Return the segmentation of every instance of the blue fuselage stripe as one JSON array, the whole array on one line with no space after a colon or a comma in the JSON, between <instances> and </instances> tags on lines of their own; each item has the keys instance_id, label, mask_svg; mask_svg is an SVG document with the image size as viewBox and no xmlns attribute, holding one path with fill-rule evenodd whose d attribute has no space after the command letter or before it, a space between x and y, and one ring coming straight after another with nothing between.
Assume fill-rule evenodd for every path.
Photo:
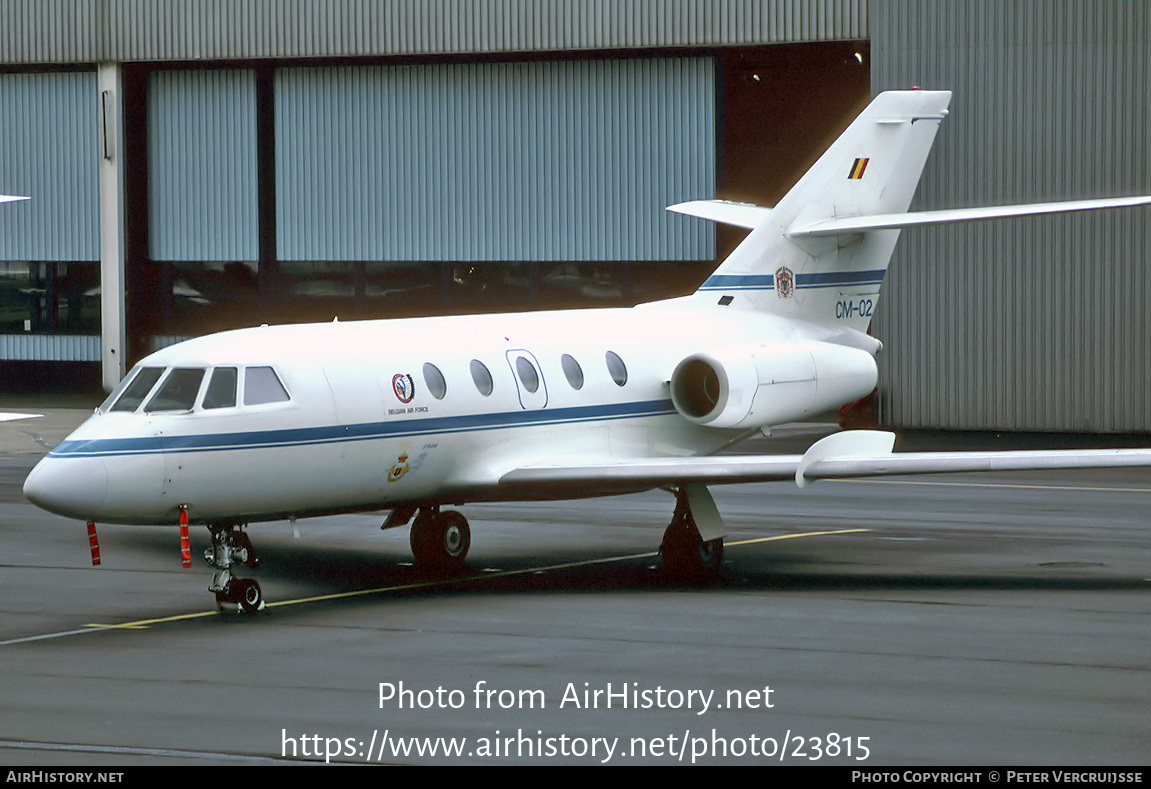
<instances>
[{"instance_id":1,"label":"blue fuselage stripe","mask_svg":"<svg viewBox=\"0 0 1151 789\"><path fill-rule=\"evenodd\" d=\"M171 435L63 441L49 453L51 457L63 458L220 451L265 448L282 448L299 446L481 431L494 429L593 422L641 417L662 416L677 413L669 399L603 405L410 419L342 425L212 434Z\"/></svg>"},{"instance_id":2,"label":"blue fuselage stripe","mask_svg":"<svg viewBox=\"0 0 1151 789\"><path fill-rule=\"evenodd\" d=\"M774 289L774 276L770 274L760 275L721 275L717 274L710 277L700 286L700 290L727 290L736 289L769 290Z\"/></svg>"},{"instance_id":3,"label":"blue fuselage stripe","mask_svg":"<svg viewBox=\"0 0 1151 789\"><path fill-rule=\"evenodd\" d=\"M801 274L797 275L796 282L798 288L812 288L838 286L842 285L881 284L884 277L884 270L868 270L866 271L840 272L828 272Z\"/></svg>"},{"instance_id":4,"label":"blue fuselage stripe","mask_svg":"<svg viewBox=\"0 0 1151 789\"><path fill-rule=\"evenodd\" d=\"M850 271L803 273L796 275L795 284L797 289L820 288L854 285L881 285L884 278L885 270L866 270L864 271ZM771 290L775 288L773 274L717 274L711 276L700 286L700 290Z\"/></svg>"}]
</instances>

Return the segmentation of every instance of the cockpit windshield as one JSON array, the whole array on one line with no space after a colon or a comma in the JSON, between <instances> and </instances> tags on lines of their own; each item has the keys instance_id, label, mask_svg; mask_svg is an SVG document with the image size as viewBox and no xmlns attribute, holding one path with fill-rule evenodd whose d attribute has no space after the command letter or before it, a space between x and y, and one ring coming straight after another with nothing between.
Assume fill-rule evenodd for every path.
<instances>
[{"instance_id":1,"label":"cockpit windshield","mask_svg":"<svg viewBox=\"0 0 1151 789\"><path fill-rule=\"evenodd\" d=\"M174 368L156 393L148 402L144 409L148 413L164 411L192 411L205 371L201 368Z\"/></svg>"},{"instance_id":2,"label":"cockpit windshield","mask_svg":"<svg viewBox=\"0 0 1151 789\"><path fill-rule=\"evenodd\" d=\"M164 372L164 368L157 368L147 367L141 368L111 407L109 411L128 412L135 411L143 401Z\"/></svg>"},{"instance_id":3,"label":"cockpit windshield","mask_svg":"<svg viewBox=\"0 0 1151 789\"><path fill-rule=\"evenodd\" d=\"M142 405L144 413L181 412L236 408L242 391L243 407L288 402L292 399L275 371L271 366L246 367L228 366L209 368L185 368L135 367L99 408L98 412L135 412Z\"/></svg>"},{"instance_id":4,"label":"cockpit windshield","mask_svg":"<svg viewBox=\"0 0 1151 789\"><path fill-rule=\"evenodd\" d=\"M213 371L201 406L206 409L230 408L236 406L237 398L238 367L217 367Z\"/></svg>"},{"instance_id":5,"label":"cockpit windshield","mask_svg":"<svg viewBox=\"0 0 1151 789\"><path fill-rule=\"evenodd\" d=\"M272 367L248 367L245 372L244 405L257 405L288 401L290 397Z\"/></svg>"}]
</instances>

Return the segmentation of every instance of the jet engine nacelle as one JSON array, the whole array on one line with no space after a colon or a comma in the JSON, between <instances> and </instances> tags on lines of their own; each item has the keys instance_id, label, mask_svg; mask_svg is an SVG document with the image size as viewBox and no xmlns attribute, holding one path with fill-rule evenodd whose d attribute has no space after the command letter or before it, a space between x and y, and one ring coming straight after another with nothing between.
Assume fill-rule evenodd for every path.
<instances>
[{"instance_id":1,"label":"jet engine nacelle","mask_svg":"<svg viewBox=\"0 0 1151 789\"><path fill-rule=\"evenodd\" d=\"M831 409L869 394L876 387L877 369L873 356L864 350L817 341L780 341L734 345L688 356L677 365L670 380L673 403L680 414L694 423L719 428L761 428L797 419Z\"/></svg>"}]
</instances>

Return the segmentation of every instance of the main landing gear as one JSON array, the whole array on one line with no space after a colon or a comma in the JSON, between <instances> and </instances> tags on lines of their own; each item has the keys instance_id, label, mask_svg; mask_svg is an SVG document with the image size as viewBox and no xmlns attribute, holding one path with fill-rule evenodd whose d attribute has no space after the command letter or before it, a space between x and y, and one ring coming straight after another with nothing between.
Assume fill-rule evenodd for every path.
<instances>
[{"instance_id":1,"label":"main landing gear","mask_svg":"<svg viewBox=\"0 0 1151 789\"><path fill-rule=\"evenodd\" d=\"M205 562L217 570L208 591L215 592L217 603L222 610L229 606L235 606L237 611L254 612L265 608L260 585L253 579L241 578L231 575L232 563L240 562L251 568L259 567L259 562L248 535L239 524L213 524L208 527L211 534L212 547L204 551Z\"/></svg>"},{"instance_id":2,"label":"main landing gear","mask_svg":"<svg viewBox=\"0 0 1151 789\"><path fill-rule=\"evenodd\" d=\"M439 511L438 507L421 508L410 529L410 545L418 564L440 571L453 571L462 568L470 546L470 527L465 517L455 510Z\"/></svg>"},{"instance_id":3,"label":"main landing gear","mask_svg":"<svg viewBox=\"0 0 1151 789\"><path fill-rule=\"evenodd\" d=\"M676 489L676 508L671 522L665 530L660 550L665 570L678 579L693 581L709 580L718 576L723 561L723 536L704 541L697 526L692 509L692 498L700 509L708 509L718 520L718 513L705 488L691 491L691 497L686 486Z\"/></svg>"}]
</instances>

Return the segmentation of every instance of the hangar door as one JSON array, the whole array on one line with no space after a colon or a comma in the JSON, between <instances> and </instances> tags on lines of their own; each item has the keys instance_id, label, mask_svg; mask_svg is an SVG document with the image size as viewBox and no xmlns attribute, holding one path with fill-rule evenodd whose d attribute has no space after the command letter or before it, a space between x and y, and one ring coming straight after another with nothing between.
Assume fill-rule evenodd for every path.
<instances>
[{"instance_id":1,"label":"hangar door","mask_svg":"<svg viewBox=\"0 0 1151 789\"><path fill-rule=\"evenodd\" d=\"M712 260L715 234L709 224L664 212L666 204L715 195L715 78L711 58L655 58L626 60L279 69L275 77L277 252L280 260L487 261L531 261Z\"/></svg>"},{"instance_id":2,"label":"hangar door","mask_svg":"<svg viewBox=\"0 0 1151 789\"><path fill-rule=\"evenodd\" d=\"M258 254L257 197L256 80L253 70L160 71L149 75L148 93L149 257L155 261L256 261Z\"/></svg>"},{"instance_id":3,"label":"hangar door","mask_svg":"<svg viewBox=\"0 0 1151 789\"><path fill-rule=\"evenodd\" d=\"M92 361L99 358L99 252L98 131L95 112L96 76L94 71L0 74L0 193L31 197L28 201L5 203L0 211L0 360Z\"/></svg>"}]
</instances>

